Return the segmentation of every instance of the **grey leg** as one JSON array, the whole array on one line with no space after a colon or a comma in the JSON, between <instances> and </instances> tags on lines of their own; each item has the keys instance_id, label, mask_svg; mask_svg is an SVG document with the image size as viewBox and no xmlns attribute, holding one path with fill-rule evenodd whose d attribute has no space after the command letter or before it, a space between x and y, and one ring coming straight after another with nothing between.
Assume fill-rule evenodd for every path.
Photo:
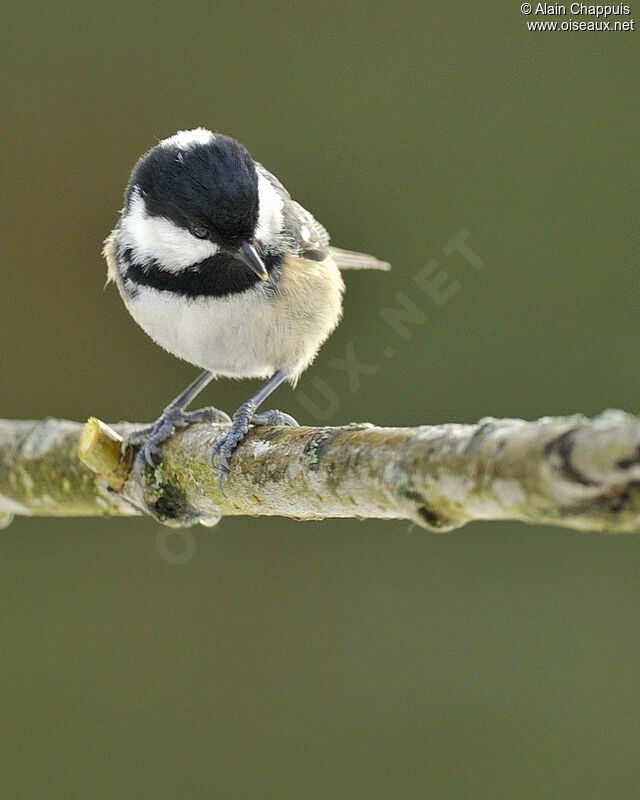
<instances>
[{"instance_id":1,"label":"grey leg","mask_svg":"<svg viewBox=\"0 0 640 800\"><path fill-rule=\"evenodd\" d=\"M233 416L232 426L215 444L212 451L212 455L220 454L218 478L218 486L223 497L222 481L230 471L230 458L235 449L245 436L251 424L293 425L297 425L296 421L290 416L278 411L270 411L259 414L255 413L259 405L288 377L283 371L279 370L247 401L239 407Z\"/></svg>"},{"instance_id":2,"label":"grey leg","mask_svg":"<svg viewBox=\"0 0 640 800\"><path fill-rule=\"evenodd\" d=\"M186 413L184 409L204 388L213 379L213 373L206 371L200 375L166 407L161 415L151 426L131 433L127 437L123 443L123 451L129 445L142 443L134 465L136 474L140 475L146 463L154 467L154 455L160 445L177 429L196 422L227 423L231 421L228 415L212 407L205 408L194 412Z\"/></svg>"}]
</instances>

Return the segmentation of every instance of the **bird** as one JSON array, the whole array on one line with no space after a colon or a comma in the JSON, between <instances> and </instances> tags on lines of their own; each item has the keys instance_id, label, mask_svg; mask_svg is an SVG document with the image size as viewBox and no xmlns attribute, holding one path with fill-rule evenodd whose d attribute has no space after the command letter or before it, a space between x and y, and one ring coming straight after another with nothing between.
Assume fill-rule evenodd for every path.
<instances>
[{"instance_id":1,"label":"bird","mask_svg":"<svg viewBox=\"0 0 640 800\"><path fill-rule=\"evenodd\" d=\"M290 195L281 182L255 159L241 143L221 133L200 127L178 132L160 141L137 160L130 174L119 219L103 245L109 281L115 282L126 308L140 327L163 349L203 370L163 411L154 424L130 433L123 443L123 452L131 445L140 445L135 460L135 472L140 478L146 464L154 467L160 447L176 430L196 422L225 423L229 426L212 447L212 465L218 456L218 485L221 493L235 450L252 425L297 425L293 416L276 410L259 412L258 408L277 387L288 380L293 386L341 319L344 287L341 269L390 269L389 264L372 256L331 246L328 231ZM256 392L231 417L212 406L187 413L186 408L215 377L267 379Z\"/></svg>"}]
</instances>

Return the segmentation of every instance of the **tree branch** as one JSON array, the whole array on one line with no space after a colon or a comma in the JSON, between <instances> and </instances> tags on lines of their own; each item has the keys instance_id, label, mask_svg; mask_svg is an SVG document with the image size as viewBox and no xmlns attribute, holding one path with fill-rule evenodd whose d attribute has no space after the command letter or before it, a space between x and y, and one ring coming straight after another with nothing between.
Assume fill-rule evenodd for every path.
<instances>
[{"instance_id":1,"label":"tree branch","mask_svg":"<svg viewBox=\"0 0 640 800\"><path fill-rule=\"evenodd\" d=\"M253 428L237 451L232 472L225 484L226 499L217 492L217 470L210 462L211 447L223 427L199 424L178 432L163 446L157 468L148 468L140 484L131 471L135 449L120 458L121 437L136 426L124 422L110 427L93 418L85 425L67 421L0 421L0 516L9 522L13 514L48 516L122 516L145 513L168 525L214 524L220 515L277 515L303 519L342 517L408 519L425 528L438 531L452 530L474 519L515 520L587 530L630 533L640 531L640 419L619 411L607 411L592 421L580 415L563 418L545 418L535 421L483 419L476 425L451 424L404 429L354 425L338 428Z\"/></svg>"}]
</instances>

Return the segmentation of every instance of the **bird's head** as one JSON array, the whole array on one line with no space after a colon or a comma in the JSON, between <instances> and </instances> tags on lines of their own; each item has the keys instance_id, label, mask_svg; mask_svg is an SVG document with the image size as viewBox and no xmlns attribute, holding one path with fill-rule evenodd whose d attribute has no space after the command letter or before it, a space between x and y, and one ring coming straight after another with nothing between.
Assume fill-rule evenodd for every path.
<instances>
[{"instance_id":1,"label":"bird's head","mask_svg":"<svg viewBox=\"0 0 640 800\"><path fill-rule=\"evenodd\" d=\"M124 241L138 260L152 259L159 268L172 272L179 272L220 253L232 256L263 279L268 279L268 274L261 256L261 241L257 233L264 228L265 214L273 215L273 197L245 147L231 138L200 128L189 131L182 131L162 141L139 160L133 170L125 195L125 205L120 226Z\"/></svg>"}]
</instances>

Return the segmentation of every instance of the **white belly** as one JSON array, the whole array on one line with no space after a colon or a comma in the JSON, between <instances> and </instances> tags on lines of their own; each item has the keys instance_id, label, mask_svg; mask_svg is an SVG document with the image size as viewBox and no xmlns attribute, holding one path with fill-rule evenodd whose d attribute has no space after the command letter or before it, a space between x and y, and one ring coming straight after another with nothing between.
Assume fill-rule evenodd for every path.
<instances>
[{"instance_id":1,"label":"white belly","mask_svg":"<svg viewBox=\"0 0 640 800\"><path fill-rule=\"evenodd\" d=\"M207 297L191 299L181 298L140 285L134 298L123 295L124 302L134 319L157 344L178 357L219 375L231 377L265 378L282 368L294 379L312 362L321 345L338 323L341 313L342 278L333 263L301 262L284 266L277 294L267 294L263 283L245 292L221 298Z\"/></svg>"}]
</instances>

